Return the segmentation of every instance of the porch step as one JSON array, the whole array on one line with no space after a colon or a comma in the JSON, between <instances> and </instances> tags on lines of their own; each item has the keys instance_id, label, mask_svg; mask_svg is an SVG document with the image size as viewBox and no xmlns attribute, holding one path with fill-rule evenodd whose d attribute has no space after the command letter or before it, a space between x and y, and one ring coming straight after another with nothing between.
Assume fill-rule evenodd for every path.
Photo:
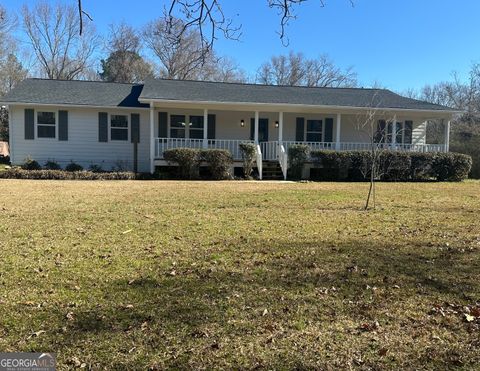
<instances>
[{"instance_id":1,"label":"porch step","mask_svg":"<svg viewBox=\"0 0 480 371\"><path fill-rule=\"evenodd\" d=\"M263 180L283 180L283 174L280 165L277 161L263 161L262 165L263 169Z\"/></svg>"}]
</instances>

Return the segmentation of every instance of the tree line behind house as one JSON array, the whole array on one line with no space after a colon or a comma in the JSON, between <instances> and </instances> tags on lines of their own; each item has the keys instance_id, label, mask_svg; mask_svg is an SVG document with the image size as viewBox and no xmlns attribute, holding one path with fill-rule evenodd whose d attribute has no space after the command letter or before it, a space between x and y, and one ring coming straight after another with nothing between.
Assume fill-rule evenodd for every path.
<instances>
[{"instance_id":1,"label":"tree line behind house","mask_svg":"<svg viewBox=\"0 0 480 371\"><path fill-rule=\"evenodd\" d=\"M0 5L0 96L8 92L20 81L29 76L53 79L82 79L137 83L153 77L228 82L252 82L266 84L324 87L358 87L357 75L352 67L340 68L326 54L315 58L308 58L301 53L292 52L272 57L263 63L253 72L244 71L231 57L221 55L212 48L206 50L199 32L193 28L184 29L184 21L178 18L167 24L166 18L158 17L138 29L125 22L110 25L107 35L98 34L93 22L84 22L81 36L78 11L72 2L53 4L42 1L24 5L20 14L11 13ZM467 81L463 81L456 75L450 80L426 86L418 91L407 91L407 95L419 99L449 106L466 112L457 117L452 125L451 150L469 154L475 159L471 176L480 177L480 65L474 63ZM433 122L429 127L427 140L431 143L442 142L441 127ZM8 116L3 108L0 117L0 140L8 140Z\"/></svg>"}]
</instances>

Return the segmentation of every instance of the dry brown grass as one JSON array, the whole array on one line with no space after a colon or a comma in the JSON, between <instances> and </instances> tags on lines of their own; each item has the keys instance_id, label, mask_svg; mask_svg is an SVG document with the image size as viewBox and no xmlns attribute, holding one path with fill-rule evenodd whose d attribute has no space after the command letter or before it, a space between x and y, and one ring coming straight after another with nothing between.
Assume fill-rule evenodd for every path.
<instances>
[{"instance_id":1,"label":"dry brown grass","mask_svg":"<svg viewBox=\"0 0 480 371\"><path fill-rule=\"evenodd\" d=\"M0 351L56 351L61 368L85 365L94 369L197 368L303 368L417 369L476 368L480 361L480 319L468 322L465 316L480 300L480 183L471 181L459 184L378 184L379 209L374 212L361 211L367 189L367 184L323 183L195 182L88 182L0 180Z\"/></svg>"}]
</instances>

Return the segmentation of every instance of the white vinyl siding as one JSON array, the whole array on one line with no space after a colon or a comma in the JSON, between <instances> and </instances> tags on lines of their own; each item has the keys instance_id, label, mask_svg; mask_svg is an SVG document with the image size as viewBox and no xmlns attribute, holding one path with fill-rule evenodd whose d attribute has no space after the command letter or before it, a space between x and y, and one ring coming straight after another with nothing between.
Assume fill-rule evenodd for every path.
<instances>
[{"instance_id":1,"label":"white vinyl siding","mask_svg":"<svg viewBox=\"0 0 480 371\"><path fill-rule=\"evenodd\" d=\"M138 146L138 167L141 172L149 172L149 114L147 110L124 109L120 110L83 108L74 108L62 107L61 110L68 110L68 141L61 141L44 138L29 140L24 139L24 107L18 106L9 106L10 111L12 128L11 138L14 150L12 154L12 162L17 165L23 163L28 156L36 160L42 165L49 160L56 161L63 167L73 161L87 168L92 164L99 165L105 170L116 168L133 169L133 144L129 141L118 141L98 142L98 112L107 112L111 115L127 115L130 124L130 113L140 113L140 142ZM59 108L50 109L33 107L37 111L53 111L58 112Z\"/></svg>"}]
</instances>

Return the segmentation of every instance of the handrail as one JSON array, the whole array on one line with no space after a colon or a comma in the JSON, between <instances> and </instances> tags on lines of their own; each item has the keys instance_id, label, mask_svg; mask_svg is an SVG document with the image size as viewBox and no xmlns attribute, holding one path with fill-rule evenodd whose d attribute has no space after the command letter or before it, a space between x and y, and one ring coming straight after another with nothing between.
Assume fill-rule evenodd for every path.
<instances>
[{"instance_id":1,"label":"handrail","mask_svg":"<svg viewBox=\"0 0 480 371\"><path fill-rule=\"evenodd\" d=\"M262 160L262 153L261 148L259 144L257 144L256 147L256 161L259 177L259 178L261 181L263 177Z\"/></svg>"},{"instance_id":2,"label":"handrail","mask_svg":"<svg viewBox=\"0 0 480 371\"><path fill-rule=\"evenodd\" d=\"M287 179L288 161L288 155L286 152L284 145L280 142L278 145L278 159L283 175L285 181Z\"/></svg>"}]
</instances>

